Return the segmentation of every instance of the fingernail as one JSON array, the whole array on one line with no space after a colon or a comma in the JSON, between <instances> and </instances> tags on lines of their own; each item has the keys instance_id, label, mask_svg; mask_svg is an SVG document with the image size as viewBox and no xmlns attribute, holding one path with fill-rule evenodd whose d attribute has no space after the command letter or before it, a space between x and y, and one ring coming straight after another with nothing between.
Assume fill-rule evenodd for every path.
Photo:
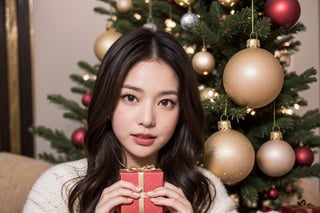
<instances>
[{"instance_id":1,"label":"fingernail","mask_svg":"<svg viewBox=\"0 0 320 213\"><path fill-rule=\"evenodd\" d=\"M146 193L150 196L151 196L155 193L152 191L150 191Z\"/></svg>"},{"instance_id":2,"label":"fingernail","mask_svg":"<svg viewBox=\"0 0 320 213\"><path fill-rule=\"evenodd\" d=\"M137 186L136 189L137 192L141 192L142 190L143 189L139 186Z\"/></svg>"},{"instance_id":3,"label":"fingernail","mask_svg":"<svg viewBox=\"0 0 320 213\"><path fill-rule=\"evenodd\" d=\"M133 193L135 197L138 197L136 198L140 197L140 193Z\"/></svg>"},{"instance_id":4,"label":"fingernail","mask_svg":"<svg viewBox=\"0 0 320 213\"><path fill-rule=\"evenodd\" d=\"M149 200L153 203L156 203L157 202L157 198L152 198Z\"/></svg>"}]
</instances>

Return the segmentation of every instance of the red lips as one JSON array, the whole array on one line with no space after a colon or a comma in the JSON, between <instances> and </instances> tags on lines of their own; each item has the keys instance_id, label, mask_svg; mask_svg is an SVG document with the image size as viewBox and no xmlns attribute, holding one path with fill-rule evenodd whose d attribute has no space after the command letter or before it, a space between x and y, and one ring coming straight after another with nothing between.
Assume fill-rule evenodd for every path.
<instances>
[{"instance_id":1,"label":"red lips","mask_svg":"<svg viewBox=\"0 0 320 213\"><path fill-rule=\"evenodd\" d=\"M148 146L154 143L154 142L156 138L155 136L148 134L138 133L140 134L134 134L132 135L133 137L134 142L140 145L147 146Z\"/></svg>"}]
</instances>

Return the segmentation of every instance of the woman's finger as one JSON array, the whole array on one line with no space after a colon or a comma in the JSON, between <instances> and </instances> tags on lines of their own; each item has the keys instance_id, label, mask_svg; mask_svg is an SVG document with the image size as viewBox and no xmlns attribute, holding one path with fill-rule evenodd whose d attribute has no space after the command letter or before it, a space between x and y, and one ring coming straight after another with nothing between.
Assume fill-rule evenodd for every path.
<instances>
[{"instance_id":1,"label":"woman's finger","mask_svg":"<svg viewBox=\"0 0 320 213\"><path fill-rule=\"evenodd\" d=\"M151 192L148 192L151 202L152 202L156 205L160 205L165 206L172 212L190 213L193 212L191 203L189 201L185 196L181 188L175 186L171 184L166 182L163 187L160 187Z\"/></svg>"},{"instance_id":2,"label":"woman's finger","mask_svg":"<svg viewBox=\"0 0 320 213\"><path fill-rule=\"evenodd\" d=\"M106 213L112 213L114 208L122 204L127 204L131 203L134 199L139 199L140 197L141 188L129 182L120 180L109 187L105 188L102 193L96 207L96 213L101 212Z\"/></svg>"}]
</instances>

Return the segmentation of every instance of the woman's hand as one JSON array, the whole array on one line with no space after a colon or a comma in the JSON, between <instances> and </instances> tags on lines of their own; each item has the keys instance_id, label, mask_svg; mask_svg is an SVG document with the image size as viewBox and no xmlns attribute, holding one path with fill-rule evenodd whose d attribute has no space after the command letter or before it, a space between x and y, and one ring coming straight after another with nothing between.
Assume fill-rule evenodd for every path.
<instances>
[{"instance_id":1,"label":"woman's hand","mask_svg":"<svg viewBox=\"0 0 320 213\"><path fill-rule=\"evenodd\" d=\"M172 213L193 213L192 205L186 197L181 189L167 182L165 182L164 186L156 189L150 192L148 192L148 194L153 204L158 205L164 206Z\"/></svg>"},{"instance_id":2,"label":"woman's hand","mask_svg":"<svg viewBox=\"0 0 320 213\"><path fill-rule=\"evenodd\" d=\"M114 213L117 207L122 204L129 204L134 201L132 200L135 199L139 199L140 197L141 187L135 185L131 183L126 181L121 180L104 189L102 193L95 209L95 213Z\"/></svg>"}]
</instances>

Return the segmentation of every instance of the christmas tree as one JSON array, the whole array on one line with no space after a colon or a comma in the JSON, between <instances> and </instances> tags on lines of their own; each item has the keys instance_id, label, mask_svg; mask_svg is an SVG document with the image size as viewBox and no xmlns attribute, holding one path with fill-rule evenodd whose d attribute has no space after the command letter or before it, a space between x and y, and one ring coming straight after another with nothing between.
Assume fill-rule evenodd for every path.
<instances>
[{"instance_id":1,"label":"christmas tree","mask_svg":"<svg viewBox=\"0 0 320 213\"><path fill-rule=\"evenodd\" d=\"M307 101L299 96L299 92L309 89L310 84L317 81L315 68L310 68L300 74L288 69L290 55L298 51L300 42L295 40L295 34L306 30L304 24L297 21L300 15L300 6L298 0L241 0L174 0L152 0L148 1L138 0L101 0L107 6L94 8L94 11L108 18L107 30L101 34L94 43L96 56L101 59L112 43L122 34L141 26L170 32L176 37L189 55L199 80L199 89L206 115L207 124L206 133L206 152L199 162L210 170L224 182L230 194L238 204L240 213L261 210L265 207L279 209L283 202L293 196L301 197L301 189L295 184L299 179L307 177L320 177L320 163L314 163L314 148L320 147L320 138L313 131L320 126L320 113L318 109L311 110L300 116L294 112L295 107L307 106ZM81 103L68 100L60 95L52 94L48 95L49 101L65 108L64 118L79 122L79 128L75 130L71 137L67 136L60 130L52 130L43 126L36 126L29 128L33 133L50 141L52 146L60 155L44 153L39 156L48 161L56 163L82 158L83 137L86 129L86 107L90 104L91 92L99 65L91 65L82 60L78 66L85 72L81 74L71 74L70 79L77 84L70 90L82 96ZM283 6L283 10L278 10L279 6Z\"/></svg>"}]
</instances>

